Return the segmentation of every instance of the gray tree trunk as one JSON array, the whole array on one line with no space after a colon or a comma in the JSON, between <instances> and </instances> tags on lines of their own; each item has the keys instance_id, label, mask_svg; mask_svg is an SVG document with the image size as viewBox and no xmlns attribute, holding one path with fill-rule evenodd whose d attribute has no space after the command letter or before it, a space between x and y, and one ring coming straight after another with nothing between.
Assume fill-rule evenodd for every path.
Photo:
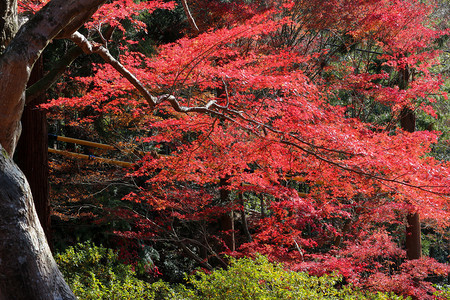
<instances>
[{"instance_id":1,"label":"gray tree trunk","mask_svg":"<svg viewBox=\"0 0 450 300\"><path fill-rule=\"evenodd\" d=\"M1 214L0 221L0 300L25 300L40 299L44 300L53 299L76 299L65 282L52 256L34 207L30 189L24 175L9 157L4 149L0 147L0 210Z\"/></svg>"},{"instance_id":2,"label":"gray tree trunk","mask_svg":"<svg viewBox=\"0 0 450 300\"><path fill-rule=\"evenodd\" d=\"M0 74L0 265L0 300L29 300L76 299L65 282L54 261L42 228L39 223L28 183L24 175L11 159L15 151L21 129L20 121L24 107L26 86L33 66L43 50L52 39L68 37L83 24L106 0L52 0L16 32L17 28L17 0L0 0Z\"/></svg>"},{"instance_id":3,"label":"gray tree trunk","mask_svg":"<svg viewBox=\"0 0 450 300\"><path fill-rule=\"evenodd\" d=\"M5 0L0 2L0 53L3 52L6 47L14 36L18 28L17 21L17 11L15 8L17 4L15 0Z\"/></svg>"}]
</instances>

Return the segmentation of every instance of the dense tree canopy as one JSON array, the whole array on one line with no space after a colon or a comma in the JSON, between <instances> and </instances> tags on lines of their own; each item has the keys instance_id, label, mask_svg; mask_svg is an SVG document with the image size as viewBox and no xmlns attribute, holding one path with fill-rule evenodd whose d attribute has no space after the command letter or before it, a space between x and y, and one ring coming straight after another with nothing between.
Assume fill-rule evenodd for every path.
<instances>
[{"instance_id":1,"label":"dense tree canopy","mask_svg":"<svg viewBox=\"0 0 450 300\"><path fill-rule=\"evenodd\" d=\"M445 131L433 129L432 122L445 129L446 78L441 64L448 35L448 27L436 11L435 2L414 0L308 1L271 0L261 1L131 1L53 1L19 1L19 12L30 19L11 40L0 59L0 70L5 75L0 81L2 107L0 143L10 156L14 153L26 85L31 67L46 46L49 55L48 72L36 86L29 87L27 97L41 93L65 73L48 94L52 99L42 107L49 110L52 123L89 140L102 139L122 151L116 158L123 160L134 158L135 164L123 174L103 165L83 176L99 180L122 175L127 187L107 196L123 200L123 205L104 208L108 213L128 222L127 226L111 229L118 236L168 255L184 256L207 270L228 264L224 254L238 256L264 254L294 270L307 271L316 276L337 270L352 284L377 290L391 291L425 300L434 289L427 277L445 278L449 268L444 262L449 250L441 249L436 257L407 260L403 243L413 215L421 218L423 228L445 240L449 225L450 168ZM185 23L175 35L165 26L177 18L185 18ZM59 180L58 189L77 193L67 179ZM70 164L54 163L55 169L70 168ZM22 78L13 88L10 81Z\"/></svg>"}]
</instances>

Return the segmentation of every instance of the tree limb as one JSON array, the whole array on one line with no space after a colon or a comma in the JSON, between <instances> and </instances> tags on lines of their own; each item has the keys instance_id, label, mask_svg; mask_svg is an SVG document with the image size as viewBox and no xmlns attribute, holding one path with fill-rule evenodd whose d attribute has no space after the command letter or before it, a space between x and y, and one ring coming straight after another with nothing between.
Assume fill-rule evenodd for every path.
<instances>
[{"instance_id":1,"label":"tree limb","mask_svg":"<svg viewBox=\"0 0 450 300\"><path fill-rule=\"evenodd\" d=\"M98 54L103 58L105 62L109 64L115 69L131 83L141 94L145 98L149 105L152 110L158 102L158 98L150 94L150 93L140 81L127 69L117 60L111 55L108 49L101 45L95 45L90 42L85 36L78 32L75 32L68 38L76 44L87 54Z\"/></svg>"},{"instance_id":2,"label":"tree limb","mask_svg":"<svg viewBox=\"0 0 450 300\"><path fill-rule=\"evenodd\" d=\"M21 130L20 120L25 102L25 93L26 87L33 65L49 42L66 29L71 29L80 27L95 10L107 0L52 0L44 7L31 19L23 25L15 36L11 41L0 58L0 127L2 130L0 133L0 143L8 154L12 155L15 150Z\"/></svg>"},{"instance_id":3,"label":"tree limb","mask_svg":"<svg viewBox=\"0 0 450 300\"><path fill-rule=\"evenodd\" d=\"M29 87L26 91L26 104L30 103L35 99L45 93L61 76L77 57L84 53L81 48L75 46L69 49L67 53L54 65L53 69L37 82Z\"/></svg>"},{"instance_id":4,"label":"tree limb","mask_svg":"<svg viewBox=\"0 0 450 300\"><path fill-rule=\"evenodd\" d=\"M187 2L187 0L181 0L183 7L184 11L189 22L189 23L194 30L199 31L199 28L198 28L194 19L189 9Z\"/></svg>"},{"instance_id":5,"label":"tree limb","mask_svg":"<svg viewBox=\"0 0 450 300\"><path fill-rule=\"evenodd\" d=\"M78 46L74 46L68 50L66 54L61 58L45 76L31 86L27 88L26 93L26 104L30 103L36 98L40 96L44 93L63 75L66 70L73 62L77 58L82 54L83 54L83 50ZM115 28L108 25L104 33L98 32L99 36L94 40L98 40L105 44L111 37L115 29Z\"/></svg>"}]
</instances>

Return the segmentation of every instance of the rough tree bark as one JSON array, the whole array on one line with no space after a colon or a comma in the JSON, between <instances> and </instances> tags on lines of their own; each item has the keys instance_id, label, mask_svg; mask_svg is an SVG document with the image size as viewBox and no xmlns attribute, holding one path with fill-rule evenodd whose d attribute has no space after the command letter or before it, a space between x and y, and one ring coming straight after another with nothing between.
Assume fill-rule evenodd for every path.
<instances>
[{"instance_id":1,"label":"rough tree bark","mask_svg":"<svg viewBox=\"0 0 450 300\"><path fill-rule=\"evenodd\" d=\"M45 102L45 95L41 94L40 96L36 97L30 102L26 99L28 103L25 107L21 120L22 126L22 132L18 144L14 158L18 166L25 175L30 186L35 206L41 226L42 226L51 248L50 210L49 193L49 185L48 178L49 174L48 163L48 128L46 114L45 110L40 109L36 106ZM42 79L43 73L43 61L41 57L34 65L27 87Z\"/></svg>"},{"instance_id":2,"label":"rough tree bark","mask_svg":"<svg viewBox=\"0 0 450 300\"><path fill-rule=\"evenodd\" d=\"M3 52L6 47L10 42L16 32L18 28L18 20L17 11L15 8L17 4L15 0L4 0L0 2L0 53Z\"/></svg>"},{"instance_id":3,"label":"rough tree bark","mask_svg":"<svg viewBox=\"0 0 450 300\"><path fill-rule=\"evenodd\" d=\"M25 101L24 97L26 87L32 67L48 43L55 38L63 38L69 36L88 19L105 0L79 0L75 1L57 0L52 0L31 19L23 25L8 45L0 58L0 88L2 92L0 99L0 143L9 155L13 155L21 129L20 121ZM16 1L0 0L0 9L3 5L7 12L17 6ZM0 12L5 18L13 15L17 18L17 14L6 14ZM0 29L4 32L6 27ZM7 24L16 22L4 22Z\"/></svg>"},{"instance_id":4,"label":"rough tree bark","mask_svg":"<svg viewBox=\"0 0 450 300\"><path fill-rule=\"evenodd\" d=\"M0 210L1 214L0 221L0 274L0 299L5 300L18 299L16 300L49 299L76 299L65 282L52 256L43 231L34 208L31 191L24 175L9 157L5 150L0 145Z\"/></svg>"},{"instance_id":5,"label":"rough tree bark","mask_svg":"<svg viewBox=\"0 0 450 300\"><path fill-rule=\"evenodd\" d=\"M0 57L0 195L0 300L67 299L76 299L65 282L53 259L41 226L38 220L27 180L10 158L14 154L21 131L20 121L24 107L26 86L33 66L43 50L52 39L68 37L76 31L106 0L52 0L15 33L17 26L17 0L0 0L0 49L4 50Z\"/></svg>"}]
</instances>

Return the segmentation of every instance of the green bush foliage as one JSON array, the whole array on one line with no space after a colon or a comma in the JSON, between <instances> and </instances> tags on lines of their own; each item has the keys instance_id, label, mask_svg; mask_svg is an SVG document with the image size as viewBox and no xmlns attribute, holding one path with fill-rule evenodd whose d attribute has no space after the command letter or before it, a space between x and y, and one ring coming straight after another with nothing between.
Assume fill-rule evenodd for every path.
<instances>
[{"instance_id":1,"label":"green bush foliage","mask_svg":"<svg viewBox=\"0 0 450 300\"><path fill-rule=\"evenodd\" d=\"M230 267L226 270L217 270L209 274L200 272L195 276L190 276L187 281L194 287L195 295L190 295L194 299L220 299L224 300L231 299L311 299L375 299L379 300L384 299L405 299L392 294L380 293L371 293L360 291L353 286L342 284L342 278L336 274L319 277L311 276L302 272L293 272L284 269L282 265L269 262L267 258L263 256L257 256L254 260L249 258L243 258L238 260L230 259Z\"/></svg>"},{"instance_id":2,"label":"green bush foliage","mask_svg":"<svg viewBox=\"0 0 450 300\"><path fill-rule=\"evenodd\" d=\"M258 256L254 259L249 258L235 259L230 257L230 267L226 270L219 269L209 273L201 272L188 276L186 285L172 285L161 281L150 283L138 279L130 266L122 264L112 250L86 243L69 248L63 253L56 256L56 260L63 274L76 295L80 299L171 299L215 299L219 300L252 299L337 299L341 300L354 299L369 299L374 300L405 299L392 294L363 292L350 285L343 285L341 276L333 274L320 277L310 276L305 273L288 271L284 269L282 265L271 263L265 256Z\"/></svg>"},{"instance_id":3,"label":"green bush foliage","mask_svg":"<svg viewBox=\"0 0 450 300\"><path fill-rule=\"evenodd\" d=\"M443 299L447 300L450 299L450 285L445 285L441 286L435 286L437 290L434 294L435 295L437 299Z\"/></svg>"},{"instance_id":4,"label":"green bush foliage","mask_svg":"<svg viewBox=\"0 0 450 300\"><path fill-rule=\"evenodd\" d=\"M56 255L55 259L59 266L61 271L75 294L80 299L110 300L121 299L135 299L139 300L154 299L165 299L166 295L170 297L171 290L169 286L163 282L159 282L151 284L135 277L135 273L130 266L120 262L116 253L112 250L96 246L90 243L86 243L67 248L64 253Z\"/></svg>"}]
</instances>

